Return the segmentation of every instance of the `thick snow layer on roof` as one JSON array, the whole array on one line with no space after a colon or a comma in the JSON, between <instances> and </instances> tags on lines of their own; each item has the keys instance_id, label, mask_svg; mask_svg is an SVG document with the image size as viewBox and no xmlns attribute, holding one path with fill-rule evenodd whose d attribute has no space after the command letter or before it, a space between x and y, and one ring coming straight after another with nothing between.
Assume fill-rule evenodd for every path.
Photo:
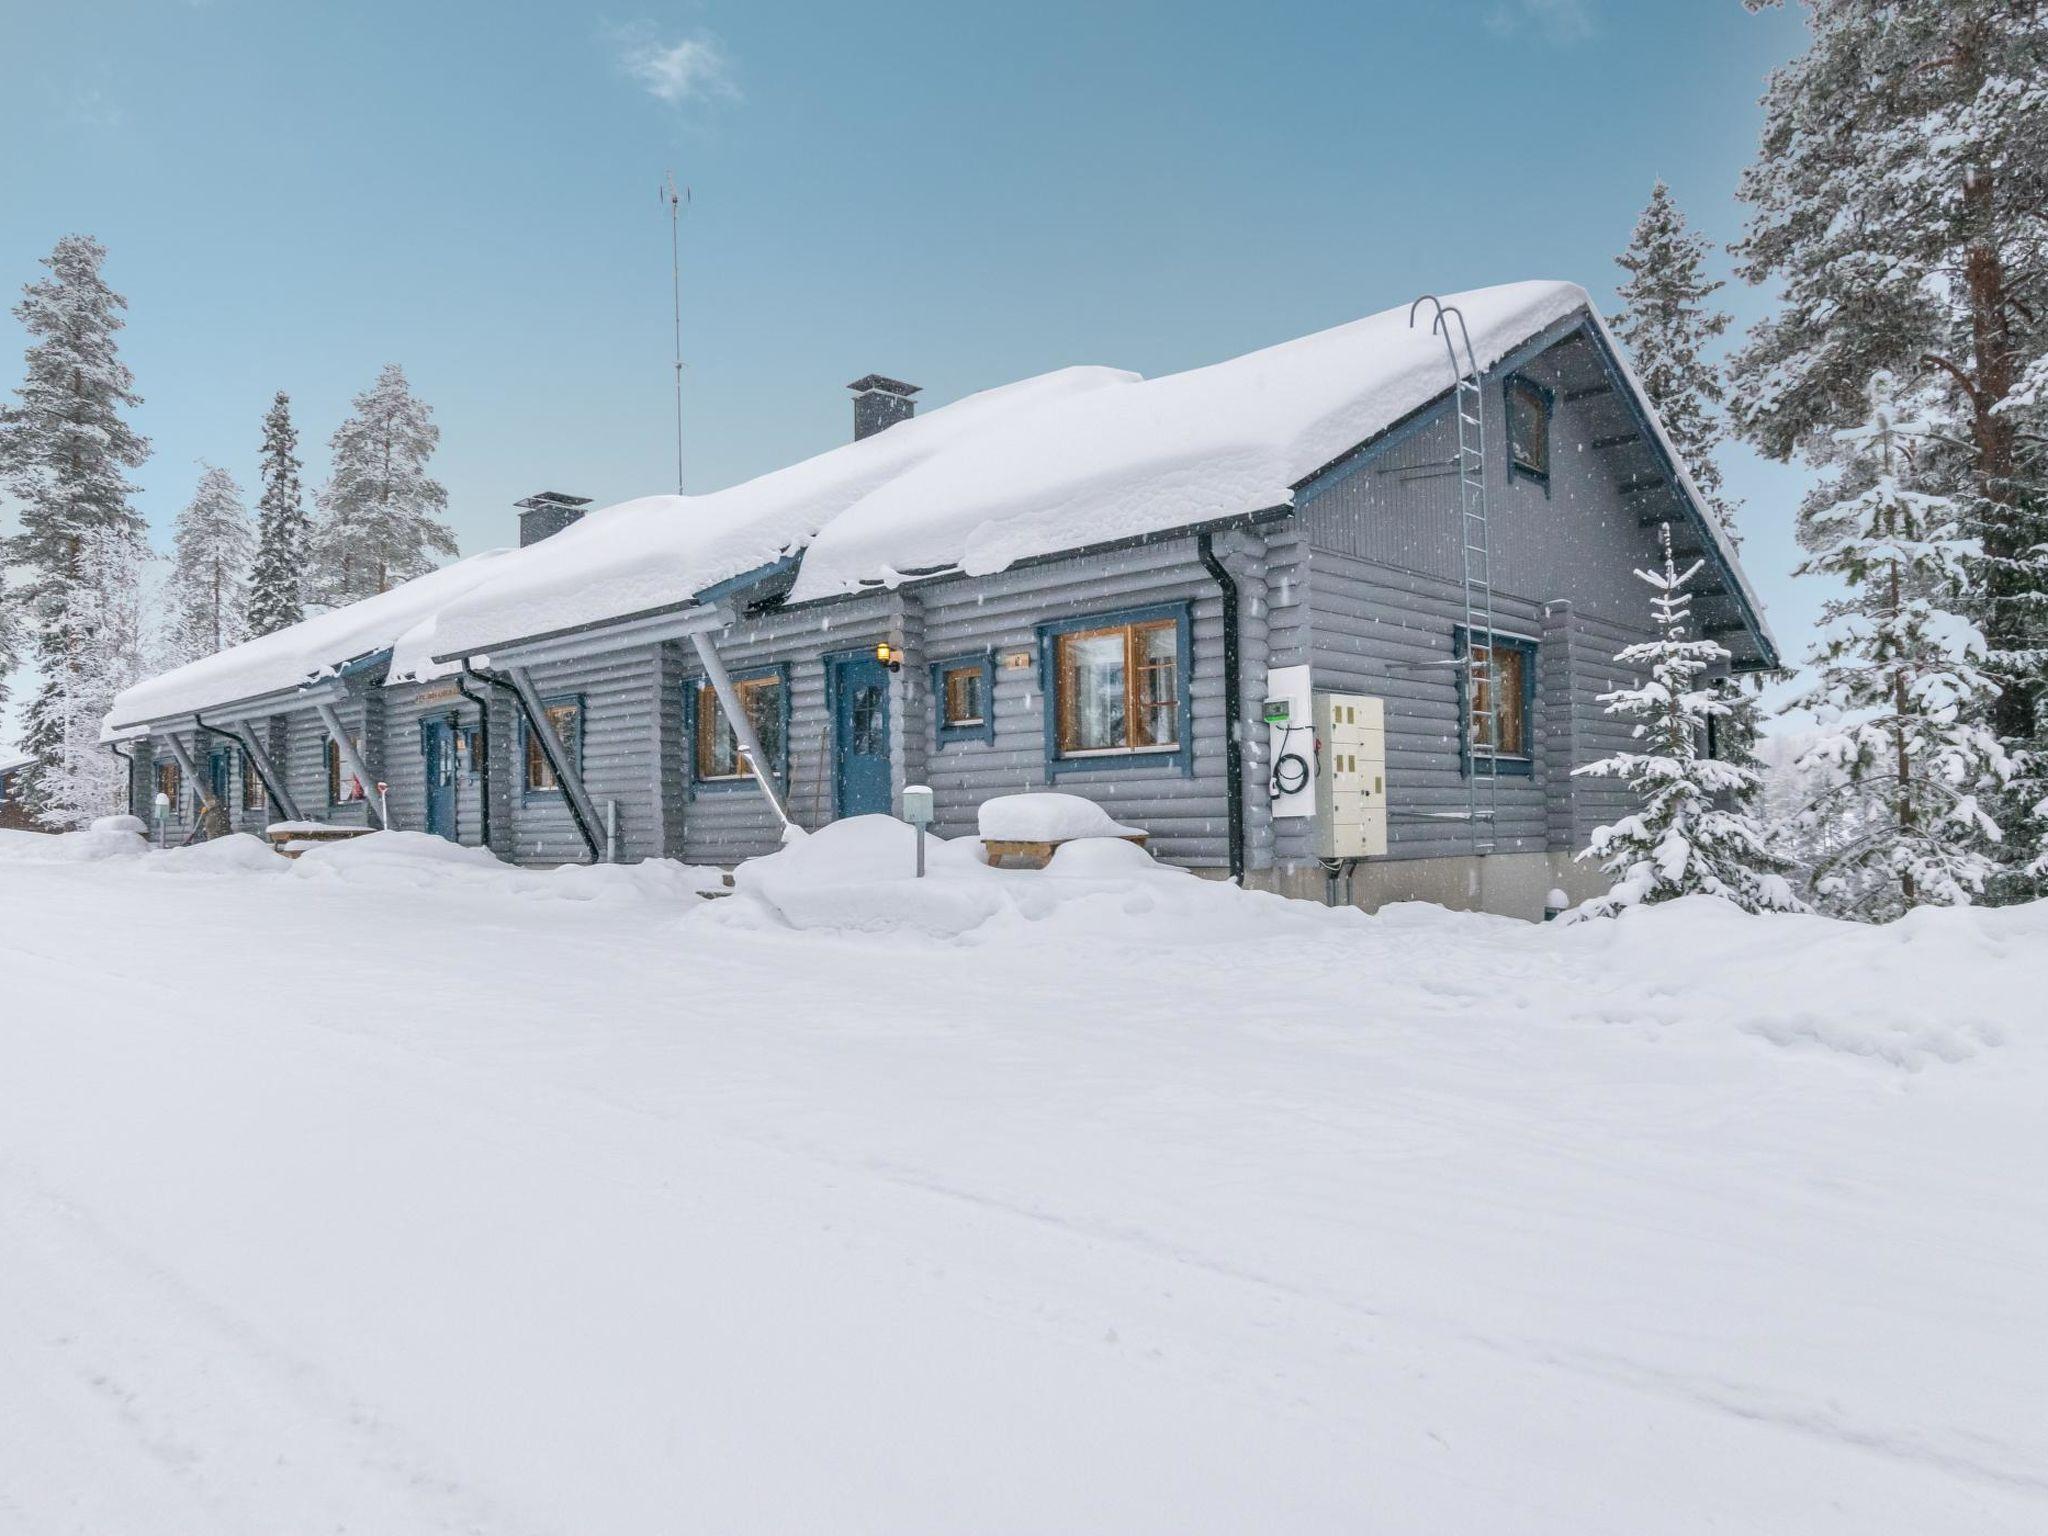
<instances>
[{"instance_id":1,"label":"thick snow layer on roof","mask_svg":"<svg viewBox=\"0 0 2048 1536\"><path fill-rule=\"evenodd\" d=\"M968 397L817 457L708 496L653 496L603 510L521 555L444 612L435 643L442 656L656 609L799 549L804 553L793 599L821 598L936 570L989 573L1024 558L1288 504L1293 483L1447 390L1451 374L1442 341L1403 307L1206 368L1156 379L1098 366L1066 369ZM1450 296L1465 315L1482 368L1537 331L1591 303L1577 285L1538 280Z\"/></svg>"},{"instance_id":2,"label":"thick snow layer on roof","mask_svg":"<svg viewBox=\"0 0 2048 1536\"><path fill-rule=\"evenodd\" d=\"M429 635L437 613L454 598L481 583L511 552L493 550L459 561L387 591L172 670L127 689L116 698L103 733L111 737L145 723L296 687L358 658L403 645L416 659L429 653L408 641Z\"/></svg>"},{"instance_id":3,"label":"thick snow layer on roof","mask_svg":"<svg viewBox=\"0 0 2048 1536\"><path fill-rule=\"evenodd\" d=\"M828 525L808 548L792 599L819 598L936 567L991 574L1020 559L1289 504L1294 484L1446 391L1453 379L1443 340L1430 332L1426 308L1411 328L1405 306L1204 368L1124 386L1012 416L962 451L920 463L877 489ZM1590 303L1582 288L1562 282L1524 282L1450 296L1466 320L1479 367L1488 367L1529 336Z\"/></svg>"},{"instance_id":4,"label":"thick snow layer on roof","mask_svg":"<svg viewBox=\"0 0 2048 1536\"><path fill-rule=\"evenodd\" d=\"M865 497L928 460L954 453L968 454L1002 422L1135 381L1136 376L1105 368L1072 367L972 395L868 437L721 491L699 496L653 495L595 511L555 536L518 552L484 585L449 607L440 620L436 654L449 655L682 603L702 589L766 565L810 542L823 527Z\"/></svg>"}]
</instances>

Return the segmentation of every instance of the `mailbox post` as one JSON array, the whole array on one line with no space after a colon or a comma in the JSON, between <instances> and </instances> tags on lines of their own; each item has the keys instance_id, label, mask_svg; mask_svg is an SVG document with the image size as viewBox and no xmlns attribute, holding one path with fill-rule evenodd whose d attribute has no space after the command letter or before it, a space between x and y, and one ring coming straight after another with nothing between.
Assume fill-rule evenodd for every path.
<instances>
[{"instance_id":1,"label":"mailbox post","mask_svg":"<svg viewBox=\"0 0 2048 1536\"><path fill-rule=\"evenodd\" d=\"M925 848L926 830L934 818L934 791L926 785L906 786L903 792L903 818L917 829L916 863L916 877L923 878L926 872Z\"/></svg>"}]
</instances>

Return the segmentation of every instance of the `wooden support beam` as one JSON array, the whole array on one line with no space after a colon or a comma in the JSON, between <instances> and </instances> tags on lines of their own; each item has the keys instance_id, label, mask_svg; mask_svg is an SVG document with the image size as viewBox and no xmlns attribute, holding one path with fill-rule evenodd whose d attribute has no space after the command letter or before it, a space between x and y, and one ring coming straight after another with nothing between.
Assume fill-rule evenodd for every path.
<instances>
[{"instance_id":1,"label":"wooden support beam","mask_svg":"<svg viewBox=\"0 0 2048 1536\"><path fill-rule=\"evenodd\" d=\"M235 733L250 763L256 770L270 796L272 804L282 819L295 821L302 819L284 778L276 769L258 742L252 724L246 720L236 724Z\"/></svg>"},{"instance_id":2,"label":"wooden support beam","mask_svg":"<svg viewBox=\"0 0 2048 1536\"><path fill-rule=\"evenodd\" d=\"M785 832L792 826L791 820L766 764L750 718L745 711L709 632L697 631L690 636L706 675L735 738L736 746Z\"/></svg>"},{"instance_id":3,"label":"wooden support beam","mask_svg":"<svg viewBox=\"0 0 2048 1536\"><path fill-rule=\"evenodd\" d=\"M1567 391L1563 397L1565 403L1575 403L1612 394L1614 389L1611 383L1604 382Z\"/></svg>"},{"instance_id":4,"label":"wooden support beam","mask_svg":"<svg viewBox=\"0 0 2048 1536\"><path fill-rule=\"evenodd\" d=\"M1629 431L1591 440L1590 447L1595 450L1603 450L1642 441L1642 434L1638 431Z\"/></svg>"},{"instance_id":5,"label":"wooden support beam","mask_svg":"<svg viewBox=\"0 0 2048 1536\"><path fill-rule=\"evenodd\" d=\"M376 789L376 782L370 773L353 740L346 731L332 702L321 698L314 704L331 738L335 741L347 771L362 786L365 798L379 826L388 829L383 802Z\"/></svg>"},{"instance_id":6,"label":"wooden support beam","mask_svg":"<svg viewBox=\"0 0 2048 1536\"><path fill-rule=\"evenodd\" d=\"M554 730L528 670L523 665L506 669L505 676L519 701L527 728L540 746L562 790L593 863L604 863L604 846L600 831L600 818L586 792L578 766Z\"/></svg>"},{"instance_id":7,"label":"wooden support beam","mask_svg":"<svg viewBox=\"0 0 2048 1536\"><path fill-rule=\"evenodd\" d=\"M1651 491L1668 488L1669 482L1664 476L1640 476L1618 483L1617 490L1623 496L1640 494Z\"/></svg>"}]
</instances>

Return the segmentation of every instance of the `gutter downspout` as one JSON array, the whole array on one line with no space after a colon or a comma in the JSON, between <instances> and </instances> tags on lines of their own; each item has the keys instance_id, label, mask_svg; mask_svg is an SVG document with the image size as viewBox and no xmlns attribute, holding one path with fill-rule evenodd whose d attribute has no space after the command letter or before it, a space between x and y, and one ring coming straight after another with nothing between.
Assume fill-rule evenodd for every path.
<instances>
[{"instance_id":1,"label":"gutter downspout","mask_svg":"<svg viewBox=\"0 0 2048 1536\"><path fill-rule=\"evenodd\" d=\"M479 831L482 845L487 851L492 849L490 772L494 764L490 746L490 711L488 697L470 692L466 684L474 675L465 659L455 683L458 694L478 706L479 738L484 748L484 765L480 778Z\"/></svg>"},{"instance_id":2,"label":"gutter downspout","mask_svg":"<svg viewBox=\"0 0 2048 1536\"><path fill-rule=\"evenodd\" d=\"M110 752L123 760L128 767L126 793L124 797L125 814L133 814L133 806L135 795L135 773L136 761L133 753L123 749L119 742L108 742L107 746Z\"/></svg>"},{"instance_id":3,"label":"gutter downspout","mask_svg":"<svg viewBox=\"0 0 2048 1536\"><path fill-rule=\"evenodd\" d=\"M1239 591L1237 582L1214 552L1212 535L1206 532L1197 535L1197 551L1203 565L1218 587L1221 596L1224 656L1224 688L1226 703L1226 779L1228 802L1228 857L1232 883L1242 886L1245 873L1245 815L1243 797L1242 707L1239 644Z\"/></svg>"}]
</instances>

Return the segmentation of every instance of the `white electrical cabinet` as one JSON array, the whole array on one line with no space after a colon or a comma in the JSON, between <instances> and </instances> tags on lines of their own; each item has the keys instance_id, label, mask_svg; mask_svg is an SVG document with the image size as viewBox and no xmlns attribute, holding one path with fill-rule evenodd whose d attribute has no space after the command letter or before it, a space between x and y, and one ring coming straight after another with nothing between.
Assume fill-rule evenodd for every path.
<instances>
[{"instance_id":1,"label":"white electrical cabinet","mask_svg":"<svg viewBox=\"0 0 2048 1536\"><path fill-rule=\"evenodd\" d=\"M1315 781L1315 829L1318 855L1325 858L1356 858L1387 853L1386 755L1383 701L1374 697L1344 693L1316 692L1313 699L1317 751Z\"/></svg>"}]
</instances>

